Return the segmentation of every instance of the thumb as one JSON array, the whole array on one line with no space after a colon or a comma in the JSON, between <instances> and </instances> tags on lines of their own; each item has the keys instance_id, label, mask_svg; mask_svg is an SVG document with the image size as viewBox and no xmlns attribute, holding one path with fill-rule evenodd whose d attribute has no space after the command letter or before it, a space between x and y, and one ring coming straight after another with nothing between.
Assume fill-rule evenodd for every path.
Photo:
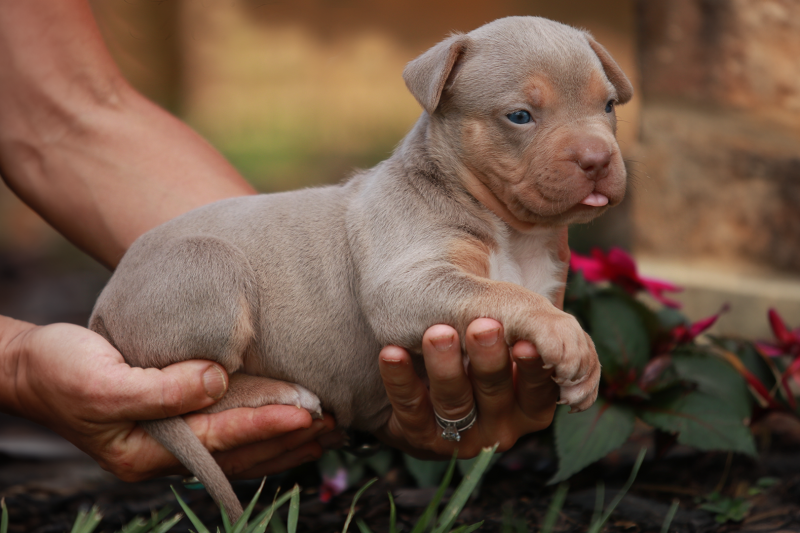
<instances>
[{"instance_id":1,"label":"thumb","mask_svg":"<svg viewBox=\"0 0 800 533\"><path fill-rule=\"evenodd\" d=\"M117 385L118 397L118 413L129 420L146 420L172 417L208 407L220 399L227 391L229 380L225 369L219 364L206 360L188 360L171 365L162 369L150 368L128 368Z\"/></svg>"}]
</instances>

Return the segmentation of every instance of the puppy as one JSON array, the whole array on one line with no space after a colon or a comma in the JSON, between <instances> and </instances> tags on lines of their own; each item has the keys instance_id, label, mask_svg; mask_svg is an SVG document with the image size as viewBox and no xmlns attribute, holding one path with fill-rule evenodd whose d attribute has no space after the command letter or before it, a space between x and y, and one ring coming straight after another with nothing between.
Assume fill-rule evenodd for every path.
<instances>
[{"instance_id":1,"label":"puppy","mask_svg":"<svg viewBox=\"0 0 800 533\"><path fill-rule=\"evenodd\" d=\"M633 87L608 53L588 33L539 17L510 17L493 22L466 34L454 34L409 63L402 76L425 112L389 159L337 186L225 200L192 211L144 234L132 245L96 304L89 326L111 342L131 365L163 367L188 358L207 358L221 363L231 375L229 392L211 411L269 404L292 404L319 415L323 409L334 413L339 425L372 432L387 422L391 409L378 370L377 355L383 345L394 344L419 353L424 330L437 323L451 324L464 339L466 326L477 317L491 317L503 323L508 344L524 338L534 344L560 387L561 402L583 411L596 399L600 368L593 344L574 318L553 306L563 266L556 257L557 233L564 224L588 222L623 199L627 176L615 137L615 106L631 99ZM216 501L237 519L243 511L222 471L181 417L142 422L143 427L200 478Z\"/></svg>"}]
</instances>

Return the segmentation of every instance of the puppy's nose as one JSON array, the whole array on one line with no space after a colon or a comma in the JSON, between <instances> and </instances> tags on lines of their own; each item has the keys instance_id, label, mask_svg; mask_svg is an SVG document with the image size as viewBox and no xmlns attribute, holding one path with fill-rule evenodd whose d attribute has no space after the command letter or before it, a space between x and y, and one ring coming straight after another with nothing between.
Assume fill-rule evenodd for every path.
<instances>
[{"instance_id":1,"label":"puppy's nose","mask_svg":"<svg viewBox=\"0 0 800 533\"><path fill-rule=\"evenodd\" d=\"M577 157L576 162L590 180L598 180L604 178L608 173L609 166L611 161L611 152L604 146L599 146L593 143L590 143L581 147L577 151Z\"/></svg>"}]
</instances>

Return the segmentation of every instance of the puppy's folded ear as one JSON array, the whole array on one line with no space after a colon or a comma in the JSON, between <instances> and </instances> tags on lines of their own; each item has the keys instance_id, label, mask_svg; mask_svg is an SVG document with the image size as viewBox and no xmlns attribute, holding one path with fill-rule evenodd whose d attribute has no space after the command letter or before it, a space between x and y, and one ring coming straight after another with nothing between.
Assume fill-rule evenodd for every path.
<instances>
[{"instance_id":1,"label":"puppy's folded ear","mask_svg":"<svg viewBox=\"0 0 800 533\"><path fill-rule=\"evenodd\" d=\"M409 63L404 70L403 77L408 88L428 114L433 114L438 106L443 90L452 83L458 72L458 64L466 49L469 39L465 34L454 34L433 47Z\"/></svg>"},{"instance_id":2,"label":"puppy's folded ear","mask_svg":"<svg viewBox=\"0 0 800 533\"><path fill-rule=\"evenodd\" d=\"M624 73L605 48L596 41L588 32L584 32L590 46L601 61L605 73L609 80L616 89L619 104L625 104L633 97L633 89L632 85Z\"/></svg>"}]
</instances>

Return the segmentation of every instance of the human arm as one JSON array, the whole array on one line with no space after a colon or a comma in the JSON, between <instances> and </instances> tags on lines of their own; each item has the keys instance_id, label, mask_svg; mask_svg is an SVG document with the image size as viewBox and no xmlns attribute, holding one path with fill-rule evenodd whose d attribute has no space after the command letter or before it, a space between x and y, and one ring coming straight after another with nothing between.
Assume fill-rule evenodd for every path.
<instances>
[{"instance_id":1,"label":"human arm","mask_svg":"<svg viewBox=\"0 0 800 533\"><path fill-rule=\"evenodd\" d=\"M1 0L0 5L0 173L8 187L66 237L96 259L113 269L129 245L143 232L190 209L223 198L254 193L253 189L214 149L188 127L135 92L122 77L107 52L85 0ZM56 430L123 479L139 479L182 469L176 460L134 424L134 420L188 412L205 406L213 400L205 392L201 369L208 368L208 361L189 361L160 370L131 369L105 340L84 328L59 324L41 327L0 316L0 410L27 417ZM332 418L312 423L309 414L279 406L189 416L191 425L228 471L257 476L291 467L322 452L313 436L332 429Z\"/></svg>"},{"instance_id":2,"label":"human arm","mask_svg":"<svg viewBox=\"0 0 800 533\"><path fill-rule=\"evenodd\" d=\"M108 267L114 268L130 244L142 233L186 211L219 199L256 192L212 146L186 125L136 92L124 79L108 53L86 0L27 0L23 2L3 1L0 15L0 173L10 189L74 244Z\"/></svg>"}]
</instances>

